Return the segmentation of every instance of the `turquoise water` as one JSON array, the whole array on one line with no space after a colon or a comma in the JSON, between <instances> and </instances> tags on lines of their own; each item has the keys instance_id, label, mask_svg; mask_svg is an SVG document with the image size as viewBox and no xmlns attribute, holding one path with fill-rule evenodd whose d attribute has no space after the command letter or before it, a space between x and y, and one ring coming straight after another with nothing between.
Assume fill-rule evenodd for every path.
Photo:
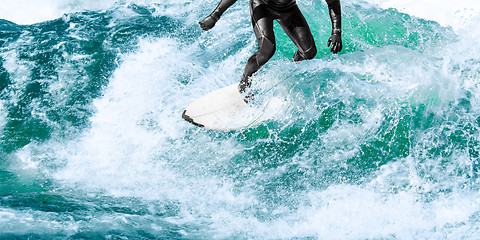
<instances>
[{"instance_id":1,"label":"turquoise water","mask_svg":"<svg viewBox=\"0 0 480 240\"><path fill-rule=\"evenodd\" d=\"M330 55L325 45L331 29L325 2L298 1L313 31L319 52L316 59L296 64L290 61L296 49L276 24L277 54L254 78L254 90L258 92L255 104L262 106L274 98L281 103L281 109L270 113L271 117L250 127L227 133L207 131L191 125L180 118L184 107L206 93L239 81L245 62L256 48L246 1L238 1L211 31L203 32L196 22L212 10L214 3L207 1L181 1L156 3L132 2L101 10L69 13L57 19L29 25L18 25L7 20L0 20L0 235L3 239L474 239L480 238L479 149L480 109L478 27L472 26L466 33L390 9L381 9L365 2L343 1L344 51L338 55Z\"/></svg>"}]
</instances>

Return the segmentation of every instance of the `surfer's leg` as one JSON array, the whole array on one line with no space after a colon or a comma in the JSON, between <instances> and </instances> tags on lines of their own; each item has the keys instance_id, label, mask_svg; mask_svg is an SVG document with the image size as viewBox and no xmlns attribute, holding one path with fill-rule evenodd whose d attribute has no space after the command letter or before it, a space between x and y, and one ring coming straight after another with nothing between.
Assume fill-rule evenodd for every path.
<instances>
[{"instance_id":1,"label":"surfer's leg","mask_svg":"<svg viewBox=\"0 0 480 240\"><path fill-rule=\"evenodd\" d=\"M307 22L305 18L298 7L297 5L290 10L288 14L285 14L285 17L279 18L278 21L282 28L289 37L297 47L298 49L294 56L293 61L297 61L308 60L314 58L317 52L317 49L315 44L314 39Z\"/></svg>"},{"instance_id":2,"label":"surfer's leg","mask_svg":"<svg viewBox=\"0 0 480 240\"><path fill-rule=\"evenodd\" d=\"M252 18L252 22L257 41L258 47L257 51L248 59L243 75L242 79L239 85L240 92L245 92L245 89L251 86L251 81L249 78L263 66L274 55L276 47L275 44L275 38L273 30L273 19L266 5L261 4L257 6L252 6L251 12Z\"/></svg>"}]
</instances>

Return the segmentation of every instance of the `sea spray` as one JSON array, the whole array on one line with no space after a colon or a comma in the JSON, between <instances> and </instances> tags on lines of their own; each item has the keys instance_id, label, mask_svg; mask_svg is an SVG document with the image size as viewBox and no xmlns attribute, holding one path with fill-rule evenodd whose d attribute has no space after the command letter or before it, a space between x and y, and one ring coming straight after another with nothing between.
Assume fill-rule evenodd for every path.
<instances>
[{"instance_id":1,"label":"sea spray","mask_svg":"<svg viewBox=\"0 0 480 240\"><path fill-rule=\"evenodd\" d=\"M298 1L310 24L320 51L314 60L297 63L290 62L296 48L275 24L278 46L277 54L254 78L254 90L259 93L256 104L262 105L272 99L280 99L284 107L269 118L248 128L228 133L205 131L181 120L181 111L193 100L211 91L237 82L247 59L255 50L255 39L251 29L247 1L238 1L211 31L203 32L196 23L214 8L216 3L208 1L129 1L103 6L85 3L83 12L72 12L63 6L61 16L31 25L2 24L0 74L5 86L1 91L0 228L4 238L100 238L231 239L345 239L478 238L480 210L478 191L478 79L480 75L476 37L480 31L473 24L469 32L436 23L434 16L425 20L394 9L383 9L366 2L343 1L345 51L332 57L325 46L329 35L329 20L325 2Z\"/></svg>"}]
</instances>

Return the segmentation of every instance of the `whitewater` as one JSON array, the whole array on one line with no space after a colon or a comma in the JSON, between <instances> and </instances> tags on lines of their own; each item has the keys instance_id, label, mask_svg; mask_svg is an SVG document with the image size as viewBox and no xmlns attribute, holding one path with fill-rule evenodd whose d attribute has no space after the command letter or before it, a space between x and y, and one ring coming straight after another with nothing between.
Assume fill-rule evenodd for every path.
<instances>
[{"instance_id":1,"label":"whitewater","mask_svg":"<svg viewBox=\"0 0 480 240\"><path fill-rule=\"evenodd\" d=\"M255 105L268 112L269 117L246 128L230 132L207 131L185 122L181 117L182 110L197 97L239 81L248 57L256 50L256 44L250 21L248 1L239 1L228 10L212 30L203 32L196 23L210 13L218 2L211 0L129 0L122 1L20 0L3 2L0 11L0 239L480 239L480 48L480 3L476 1L342 0L344 51L333 56L326 47L331 28L326 3L322 1L297 0L311 28L319 51L315 59L298 63L290 62L296 48L276 23L277 50L275 55L254 77ZM275 109L268 108L273 98L278 102Z\"/></svg>"}]
</instances>

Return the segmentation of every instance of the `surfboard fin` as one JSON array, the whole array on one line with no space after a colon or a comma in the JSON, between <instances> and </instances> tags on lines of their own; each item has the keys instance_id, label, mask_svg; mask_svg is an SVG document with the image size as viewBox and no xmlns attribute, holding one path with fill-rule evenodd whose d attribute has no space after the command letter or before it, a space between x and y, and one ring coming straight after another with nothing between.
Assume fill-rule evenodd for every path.
<instances>
[{"instance_id":1,"label":"surfboard fin","mask_svg":"<svg viewBox=\"0 0 480 240\"><path fill-rule=\"evenodd\" d=\"M189 116L186 114L186 110L184 110L182 114L182 118L188 122L194 125L199 127L204 128L204 125L197 123Z\"/></svg>"}]
</instances>

